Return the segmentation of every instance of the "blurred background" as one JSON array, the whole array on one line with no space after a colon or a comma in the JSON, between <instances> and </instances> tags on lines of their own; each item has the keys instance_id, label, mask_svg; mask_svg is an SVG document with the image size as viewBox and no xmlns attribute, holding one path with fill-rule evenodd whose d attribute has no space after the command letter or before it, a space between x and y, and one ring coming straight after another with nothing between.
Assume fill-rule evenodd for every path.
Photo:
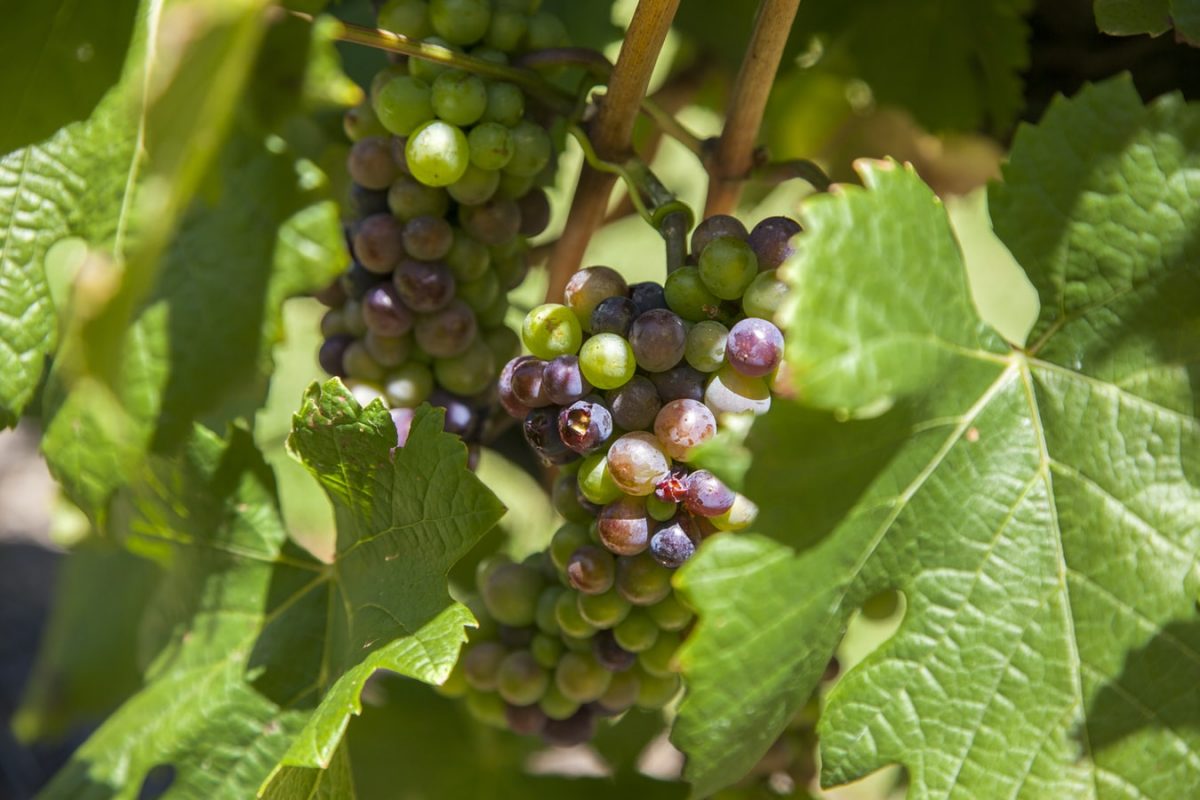
<instances>
[{"instance_id":1,"label":"blurred background","mask_svg":"<svg viewBox=\"0 0 1200 800\"><path fill-rule=\"evenodd\" d=\"M1016 263L992 233L986 207L986 184L1000 177L1002 158L1018 124L1038 119L1057 94L1072 94L1085 83L1129 70L1144 99L1178 89L1191 98L1200 94L1200 50L1177 45L1170 36L1113 38L1098 34L1089 0L1018 0L988 6L1008 9L998 20L974 19L973 3L862 0L849 12L838 3L804 1L768 110L762 137L773 159L813 158L837 181L855 181L854 160L887 156L910 162L943 199L966 257L974 297L983 315L1013 341L1022 341L1036 313L1036 297ZM70 569L62 554L86 532L86 521L61 499L38 453L35 423L0 433L0 800L28 799L113 706L139 686L131 641L82 642L50 623L53 600L61 620L96 591L120 598L134 615L154 579L153 568L117 551L93 553L130 577L120 585L73 584L72 594L55 597L56 584ZM659 778L677 774L679 759L649 721L634 720L620 739L564 753L545 751L473 728L456 705L419 686L383 679L372 686L366 713L350 727L356 775L364 797L396 797L388 781L415 756L403 743L421 737L491 737L483 749L500 765L510 758L526 759L529 770L600 775L620 758ZM653 96L701 138L719 134L724 105L753 20L753 0L685 0L650 89ZM329 553L332 522L329 506L311 477L282 448L302 391L320 373L315 361L321 306L300 298L286 306L286 335L267 405L255 419L256 438L277 471L286 519L293 536L317 554ZM461 580L485 553L504 547L519 556L544 546L557 524L538 471L516 435L485 452L479 472L511 511L457 572ZM903 776L898 769L882 771L850 787L820 793L807 779L814 771L813 707L743 785L727 792L727 797L807 796L864 800L903 796ZM619 195L613 198L612 222L592 240L584 263L612 265L632 281L663 278L660 237L626 207ZM545 0L544 6L564 18L575 42L615 56L634 1ZM638 130L637 147L665 184L695 209L702 209L707 177L696 156L672 140L659 138L648 123ZM853 623L828 677L849 668L894 631L904 611L897 598L882 598ZM748 226L771 214L795 215L810 187L800 181L748 185L741 214ZM69 655L74 647L96 661L92 683L64 686L51 674L32 670L40 649ZM582 155L572 142L562 156L559 184L550 191L556 217L538 242L550 246L561 229ZM381 52L344 44L340 48L346 71L362 84L385 62ZM514 324L545 295L545 274L537 269L511 297ZM451 766L431 777L431 797L470 796ZM990 62L1007 60L1022 80L954 68L964 60L982 69L984 47ZM344 19L369 25L373 16L367 0L353 0L331 9ZM347 145L330 135L322 165L337 181ZM905 42L903 65L883 61L879 37ZM341 130L338 120L320 120L320 130ZM45 743L21 744L37 733ZM55 718L58 706L72 711Z\"/></svg>"}]
</instances>

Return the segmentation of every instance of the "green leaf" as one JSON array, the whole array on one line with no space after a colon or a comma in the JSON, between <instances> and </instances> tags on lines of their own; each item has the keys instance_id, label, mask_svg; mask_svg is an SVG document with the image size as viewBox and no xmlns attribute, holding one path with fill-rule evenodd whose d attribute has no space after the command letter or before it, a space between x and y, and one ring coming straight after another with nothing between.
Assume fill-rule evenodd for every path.
<instances>
[{"instance_id":1,"label":"green leaf","mask_svg":"<svg viewBox=\"0 0 1200 800\"><path fill-rule=\"evenodd\" d=\"M124 0L108 3L80 3L63 0L49 0L45 2L15 4L5 9L5 23L0 32L0 97L5 109L5 119L0 125L0 154L7 153L50 136L60 127L87 118L106 91L118 80L133 31L137 0Z\"/></svg>"},{"instance_id":2,"label":"green leaf","mask_svg":"<svg viewBox=\"0 0 1200 800\"><path fill-rule=\"evenodd\" d=\"M1022 128L992 210L996 225L1042 295L1041 335L1027 351L1012 350L975 318L948 222L932 194L911 171L890 163L861 165L867 189L850 188L807 205L805 245L788 270L796 300L787 312L789 360L802 365L796 385L804 399L835 414L777 405L749 439L756 457L745 486L761 506L787 502L764 516L761 535L716 537L682 573L681 587L699 608L700 622L681 656L689 688L674 731L699 794L707 794L745 774L811 692L854 611L874 594L892 587L905 593L908 611L899 631L833 688L820 724L823 785L847 782L892 762L908 768L912 796L1178 797L1200 781L1200 690L1194 678L1200 645L1194 598L1200 537L1200 422L1195 418L1200 330L1200 245L1193 235L1200 213L1200 112L1170 96L1143 110L1125 81L1114 81L1059 104L1039 128ZM1079 174L1071 192L1057 190L1060 168ZM1086 228L1094 245L1087 258L1075 253ZM872 409L876 418L847 420L845 409Z\"/></svg>"},{"instance_id":3,"label":"green leaf","mask_svg":"<svg viewBox=\"0 0 1200 800\"><path fill-rule=\"evenodd\" d=\"M1200 45L1200 3L1195 0L1095 0L1095 14L1098 28L1105 33L1113 35L1135 35L1144 34L1159 35L1174 27L1179 38L1194 46Z\"/></svg>"},{"instance_id":4,"label":"green leaf","mask_svg":"<svg viewBox=\"0 0 1200 800\"><path fill-rule=\"evenodd\" d=\"M322 701L280 763L284 770L274 780L296 781L293 768L324 769L333 761L351 714L362 710L358 699L365 681L378 669L386 669L431 683L442 683L454 665L466 626L475 622L467 607L450 600L445 574L504 513L499 501L466 468L466 448L458 438L441 433L442 414L427 408L415 416L406 447L395 449L396 433L390 414L377 400L363 410L337 379L310 388L295 421L289 448L317 478L333 503L338 532L329 607L346 613L331 613L331 627L325 635L339 646L328 653L319 670ZM306 624L325 625L323 614ZM284 796L276 785L267 796Z\"/></svg>"},{"instance_id":5,"label":"green leaf","mask_svg":"<svg viewBox=\"0 0 1200 800\"><path fill-rule=\"evenodd\" d=\"M441 431L441 415L428 409L418 414L406 447L391 454L396 438L388 413L378 403L362 410L338 382L312 387L298 416L293 449L319 477L338 508L340 546L333 563L323 564L288 541L277 506L273 476L246 432L236 428L228 444L198 425L181 458L151 457L140 481L116 495L112 528L125 531L128 549L162 564L167 571L142 623L142 649L153 656L144 688L116 712L79 751L45 794L47 798L83 796L89 791L117 797L135 797L145 776L158 764L175 767L170 797L252 797L271 775L270 797L310 796L310 788L344 799L348 772L339 743L351 715L359 712L362 685L378 668L432 682L442 681L454 665L471 614L449 598L444 573L499 517L502 507L467 469L462 441Z\"/></svg>"}]
</instances>

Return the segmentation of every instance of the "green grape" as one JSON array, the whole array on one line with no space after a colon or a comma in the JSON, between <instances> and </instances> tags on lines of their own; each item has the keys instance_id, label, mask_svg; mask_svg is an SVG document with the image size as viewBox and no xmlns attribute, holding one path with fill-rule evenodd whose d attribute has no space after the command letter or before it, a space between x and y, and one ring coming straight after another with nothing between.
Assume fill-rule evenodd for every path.
<instances>
[{"instance_id":1,"label":"green grape","mask_svg":"<svg viewBox=\"0 0 1200 800\"><path fill-rule=\"evenodd\" d=\"M519 336L507 326L502 326L485 329L481 335L484 342L492 352L495 359L496 364L504 364L521 353L521 344ZM505 300L497 290L497 299Z\"/></svg>"},{"instance_id":2,"label":"green grape","mask_svg":"<svg viewBox=\"0 0 1200 800\"><path fill-rule=\"evenodd\" d=\"M678 693L680 686L680 679L677 674L661 677L642 672L639 676L639 690L636 705L640 708L648 710L655 710L666 706Z\"/></svg>"},{"instance_id":3,"label":"green grape","mask_svg":"<svg viewBox=\"0 0 1200 800\"><path fill-rule=\"evenodd\" d=\"M466 694L466 705L469 712L477 721L490 726L502 729L508 728L504 702L501 697L493 692L483 692L471 690Z\"/></svg>"},{"instance_id":4,"label":"green grape","mask_svg":"<svg viewBox=\"0 0 1200 800\"><path fill-rule=\"evenodd\" d=\"M549 674L538 662L531 652L522 650L508 654L499 665L497 680L497 690L504 700L514 705L524 706L537 702L543 695L549 684Z\"/></svg>"},{"instance_id":5,"label":"green grape","mask_svg":"<svg viewBox=\"0 0 1200 800\"><path fill-rule=\"evenodd\" d=\"M639 653L648 649L653 645L659 634L659 629L651 617L643 611L639 609L632 612L619 624L613 630L613 634L618 644L628 652Z\"/></svg>"},{"instance_id":6,"label":"green grape","mask_svg":"<svg viewBox=\"0 0 1200 800\"><path fill-rule=\"evenodd\" d=\"M595 388L604 390L615 389L625 384L634 376L637 366L632 348L627 340L616 334L602 333L591 337L584 343L579 356L581 369L585 377Z\"/></svg>"},{"instance_id":7,"label":"green grape","mask_svg":"<svg viewBox=\"0 0 1200 800\"><path fill-rule=\"evenodd\" d=\"M739 299L758 273L758 262L753 250L745 240L730 237L722 237L709 242L699 257L699 272L704 285L718 298L732 300Z\"/></svg>"},{"instance_id":8,"label":"green grape","mask_svg":"<svg viewBox=\"0 0 1200 800\"><path fill-rule=\"evenodd\" d=\"M605 453L594 453L581 460L577 479L580 491L588 501L600 505L606 505L618 499L623 494L620 488L613 479L608 469Z\"/></svg>"},{"instance_id":9,"label":"green grape","mask_svg":"<svg viewBox=\"0 0 1200 800\"><path fill-rule=\"evenodd\" d=\"M668 307L686 321L697 322L717 317L720 313L720 301L703 283L698 268L688 265L675 270L668 275L663 289Z\"/></svg>"},{"instance_id":10,"label":"green grape","mask_svg":"<svg viewBox=\"0 0 1200 800\"><path fill-rule=\"evenodd\" d=\"M524 95L521 89L513 84L505 82L490 82L487 87L487 101L482 120L486 122L494 122L509 128L518 124L524 115Z\"/></svg>"},{"instance_id":11,"label":"green grape","mask_svg":"<svg viewBox=\"0 0 1200 800\"><path fill-rule=\"evenodd\" d=\"M409 362L390 373L384 382L384 391L392 408L414 408L426 400L433 391L433 373L428 367L419 363Z\"/></svg>"},{"instance_id":12,"label":"green grape","mask_svg":"<svg viewBox=\"0 0 1200 800\"><path fill-rule=\"evenodd\" d=\"M549 303L536 307L526 315L522 328L522 341L533 355L544 360L549 360L561 355L570 355L576 353L579 349L583 333L575 316L566 306Z\"/></svg>"},{"instance_id":13,"label":"green grape","mask_svg":"<svg viewBox=\"0 0 1200 800\"><path fill-rule=\"evenodd\" d=\"M485 170L501 170L512 158L514 150L512 137L508 128L496 122L482 122L471 129L468 135L471 164ZM500 180L498 176L497 188Z\"/></svg>"},{"instance_id":14,"label":"green grape","mask_svg":"<svg viewBox=\"0 0 1200 800\"><path fill-rule=\"evenodd\" d=\"M424 59L410 58L408 66L409 72L413 77L418 78L430 84L442 73L451 69L450 65ZM446 48L454 53L463 53L462 49L452 44L442 37L436 36L425 37L422 43L426 45L435 45Z\"/></svg>"},{"instance_id":15,"label":"green grape","mask_svg":"<svg viewBox=\"0 0 1200 800\"><path fill-rule=\"evenodd\" d=\"M707 373L716 371L724 363L726 342L729 330L722 324L712 320L705 320L697 323L688 331L685 348L685 358L688 364L697 370Z\"/></svg>"},{"instance_id":16,"label":"green grape","mask_svg":"<svg viewBox=\"0 0 1200 800\"><path fill-rule=\"evenodd\" d=\"M512 563L512 559L505 553L492 553L479 561L475 569L475 581L477 586L483 585L487 580L489 575L497 568L503 564ZM479 633L474 635L478 637Z\"/></svg>"},{"instance_id":17,"label":"green grape","mask_svg":"<svg viewBox=\"0 0 1200 800\"><path fill-rule=\"evenodd\" d=\"M599 629L605 629L612 628L620 623L627 617L631 608L630 604L612 588L603 593L594 595L578 594L576 600L579 612L583 619Z\"/></svg>"},{"instance_id":18,"label":"green grape","mask_svg":"<svg viewBox=\"0 0 1200 800\"><path fill-rule=\"evenodd\" d=\"M464 678L472 688L482 691L492 691L496 688L500 664L506 655L506 649L497 641L483 641L469 644L462 658Z\"/></svg>"},{"instance_id":19,"label":"green grape","mask_svg":"<svg viewBox=\"0 0 1200 800\"><path fill-rule=\"evenodd\" d=\"M504 291L511 291L521 285L528 272L529 265L523 253L515 256L499 258L494 256L496 274Z\"/></svg>"},{"instance_id":20,"label":"green grape","mask_svg":"<svg viewBox=\"0 0 1200 800\"><path fill-rule=\"evenodd\" d=\"M788 293L788 286L779 279L775 270L770 270L758 274L746 290L742 298L743 308L747 316L773 320Z\"/></svg>"},{"instance_id":21,"label":"green grape","mask_svg":"<svg viewBox=\"0 0 1200 800\"><path fill-rule=\"evenodd\" d=\"M658 564L647 551L635 556L618 557L616 586L623 597L638 606L650 606L664 599L671 591L670 579L672 571Z\"/></svg>"},{"instance_id":22,"label":"green grape","mask_svg":"<svg viewBox=\"0 0 1200 800\"><path fill-rule=\"evenodd\" d=\"M425 0L388 0L378 12L377 23L379 28L417 40L423 39L433 34L433 28L430 19L428 4Z\"/></svg>"},{"instance_id":23,"label":"green grape","mask_svg":"<svg viewBox=\"0 0 1200 800\"><path fill-rule=\"evenodd\" d=\"M368 99L374 104L378 96L381 89L392 79L399 76L403 76L409 74L403 64L388 64L377 72L372 78L367 95Z\"/></svg>"},{"instance_id":24,"label":"green grape","mask_svg":"<svg viewBox=\"0 0 1200 800\"><path fill-rule=\"evenodd\" d=\"M500 183L496 193L498 197L518 200L532 191L536 183L536 179L531 176L516 176L502 171Z\"/></svg>"},{"instance_id":25,"label":"green grape","mask_svg":"<svg viewBox=\"0 0 1200 800\"><path fill-rule=\"evenodd\" d=\"M429 186L448 186L461 178L469 165L468 146L465 134L458 127L439 120L434 120L425 123L411 133L406 143L405 152L410 171L417 180Z\"/></svg>"},{"instance_id":26,"label":"green grape","mask_svg":"<svg viewBox=\"0 0 1200 800\"><path fill-rule=\"evenodd\" d=\"M564 696L581 704L591 702L602 696L608 688L612 674L596 661L590 653L569 652L564 654L555 671L554 680L557 687Z\"/></svg>"},{"instance_id":27,"label":"green grape","mask_svg":"<svg viewBox=\"0 0 1200 800\"><path fill-rule=\"evenodd\" d=\"M574 595L575 591L565 591L556 599L556 619L562 634L581 639L589 637L595 633L595 628L580 615Z\"/></svg>"},{"instance_id":28,"label":"green grape","mask_svg":"<svg viewBox=\"0 0 1200 800\"><path fill-rule=\"evenodd\" d=\"M365 346L364 342L360 340L353 343L347 348L343 356L344 369L349 377L361 381L374 382L382 380L384 376L384 368L372 358Z\"/></svg>"},{"instance_id":29,"label":"green grape","mask_svg":"<svg viewBox=\"0 0 1200 800\"><path fill-rule=\"evenodd\" d=\"M755 521L758 511L757 505L739 492L735 497L733 505L725 512L710 519L714 527L721 531L740 531L750 526Z\"/></svg>"},{"instance_id":30,"label":"green grape","mask_svg":"<svg viewBox=\"0 0 1200 800\"><path fill-rule=\"evenodd\" d=\"M557 16L547 12L537 12L529 17L525 45L525 49L532 50L541 50L566 46L570 40L564 24Z\"/></svg>"},{"instance_id":31,"label":"green grape","mask_svg":"<svg viewBox=\"0 0 1200 800\"><path fill-rule=\"evenodd\" d=\"M504 9L497 9L493 13L485 41L488 46L504 52L512 52L518 49L528 29L528 24L526 16L520 12Z\"/></svg>"},{"instance_id":32,"label":"green grape","mask_svg":"<svg viewBox=\"0 0 1200 800\"><path fill-rule=\"evenodd\" d=\"M494 378L496 371L496 362L490 348L477 338L473 340L463 353L449 358L434 359L434 375L438 383L446 389L456 394L467 396L476 394L485 390Z\"/></svg>"},{"instance_id":33,"label":"green grape","mask_svg":"<svg viewBox=\"0 0 1200 800\"><path fill-rule=\"evenodd\" d=\"M572 474L561 473L556 477L552 492L552 503L556 511L569 522L580 523L588 523L592 518L592 510L581 505L576 477Z\"/></svg>"},{"instance_id":34,"label":"green grape","mask_svg":"<svg viewBox=\"0 0 1200 800\"><path fill-rule=\"evenodd\" d=\"M438 694L450 698L461 698L466 695L470 687L466 680L462 659L460 658L455 664L450 673L442 684L433 687Z\"/></svg>"},{"instance_id":35,"label":"green grape","mask_svg":"<svg viewBox=\"0 0 1200 800\"><path fill-rule=\"evenodd\" d=\"M495 170L482 169L469 163L462 176L455 182L447 187L447 191L454 200L461 204L468 205L479 205L490 199L495 193L500 181L500 173Z\"/></svg>"},{"instance_id":36,"label":"green grape","mask_svg":"<svg viewBox=\"0 0 1200 800\"><path fill-rule=\"evenodd\" d=\"M499 280L493 272L487 272L477 280L457 284L457 295L478 314L490 307L501 294ZM506 361L508 357L504 357L499 363Z\"/></svg>"},{"instance_id":37,"label":"green grape","mask_svg":"<svg viewBox=\"0 0 1200 800\"><path fill-rule=\"evenodd\" d=\"M547 669L554 669L565 650L563 643L555 636L544 633L539 633L534 636L530 646L530 650L538 664Z\"/></svg>"},{"instance_id":38,"label":"green grape","mask_svg":"<svg viewBox=\"0 0 1200 800\"><path fill-rule=\"evenodd\" d=\"M640 680L637 673L632 670L614 673L607 690L595 701L605 710L614 714L624 712L635 705L640 689Z\"/></svg>"},{"instance_id":39,"label":"green grape","mask_svg":"<svg viewBox=\"0 0 1200 800\"><path fill-rule=\"evenodd\" d=\"M693 612L682 602L677 593L672 592L659 602L647 608L647 612L662 631L679 631L686 627L693 619Z\"/></svg>"},{"instance_id":40,"label":"green grape","mask_svg":"<svg viewBox=\"0 0 1200 800\"><path fill-rule=\"evenodd\" d=\"M365 101L346 111L343 117L343 128L348 138L353 142L370 137L388 135L387 131L379 120L370 102Z\"/></svg>"},{"instance_id":41,"label":"green grape","mask_svg":"<svg viewBox=\"0 0 1200 800\"><path fill-rule=\"evenodd\" d=\"M539 631L548 635L557 635L560 631L556 615L556 609L559 596L566 591L561 586L551 585L544 589L538 598L535 613L535 624Z\"/></svg>"},{"instance_id":42,"label":"green grape","mask_svg":"<svg viewBox=\"0 0 1200 800\"><path fill-rule=\"evenodd\" d=\"M571 557L577 549L589 541L589 536L585 527L577 523L568 523L561 526L552 536L549 548L550 556L555 567L560 573L565 575L568 563Z\"/></svg>"},{"instance_id":43,"label":"green grape","mask_svg":"<svg viewBox=\"0 0 1200 800\"><path fill-rule=\"evenodd\" d=\"M677 670L674 666L674 659L683 638L676 632L663 632L657 638L652 645L639 653L638 662L644 672L655 677L666 678L676 674Z\"/></svg>"},{"instance_id":44,"label":"green grape","mask_svg":"<svg viewBox=\"0 0 1200 800\"><path fill-rule=\"evenodd\" d=\"M368 353L377 363L386 368L396 367L406 362L410 355L412 348L412 339L411 335L395 336L378 336L375 331L368 331L363 343Z\"/></svg>"},{"instance_id":45,"label":"green grape","mask_svg":"<svg viewBox=\"0 0 1200 800\"><path fill-rule=\"evenodd\" d=\"M417 217L426 216L440 218L445 216L449 209L450 199L445 189L425 185L409 176L402 176L392 183L388 191L388 206L393 215L402 221L407 222Z\"/></svg>"},{"instance_id":46,"label":"green grape","mask_svg":"<svg viewBox=\"0 0 1200 800\"><path fill-rule=\"evenodd\" d=\"M487 90L484 81L475 75L459 70L448 70L438 75L431 86L431 102L434 112L440 119L457 126L467 126L475 123L483 115L487 102Z\"/></svg>"},{"instance_id":47,"label":"green grape","mask_svg":"<svg viewBox=\"0 0 1200 800\"><path fill-rule=\"evenodd\" d=\"M362 311L362 306L360 302L355 300L347 300L343 307L343 322L346 328L347 332L356 337L364 337L368 331Z\"/></svg>"},{"instance_id":48,"label":"green grape","mask_svg":"<svg viewBox=\"0 0 1200 800\"><path fill-rule=\"evenodd\" d=\"M420 79L409 76L395 76L382 85L373 101L373 108L382 125L391 133L402 136L407 136L424 123L432 119L434 115L431 99L431 91L429 85Z\"/></svg>"},{"instance_id":49,"label":"green grape","mask_svg":"<svg viewBox=\"0 0 1200 800\"><path fill-rule=\"evenodd\" d=\"M491 5L489 0L430 0L430 15L433 27L437 33L448 41L460 45L471 44L483 38L489 28L491 13Z\"/></svg>"},{"instance_id":50,"label":"green grape","mask_svg":"<svg viewBox=\"0 0 1200 800\"><path fill-rule=\"evenodd\" d=\"M466 283L480 279L486 274L491 262L491 256L486 246L472 238L460 229L454 228L453 240L450 250L444 259L457 282Z\"/></svg>"},{"instance_id":51,"label":"green grape","mask_svg":"<svg viewBox=\"0 0 1200 800\"><path fill-rule=\"evenodd\" d=\"M678 508L676 503L662 500L653 494L646 496L645 501L646 509L651 518L659 522L665 522L672 519L677 512Z\"/></svg>"},{"instance_id":52,"label":"green grape","mask_svg":"<svg viewBox=\"0 0 1200 800\"><path fill-rule=\"evenodd\" d=\"M515 627L522 627L533 624L536 616L537 601L543 586L542 578L537 571L524 565L514 564L504 564L499 566L488 576L488 580L480 586L481 596L488 611L499 623Z\"/></svg>"},{"instance_id":53,"label":"green grape","mask_svg":"<svg viewBox=\"0 0 1200 800\"><path fill-rule=\"evenodd\" d=\"M565 633L560 633L560 638L566 649L572 652L588 653L592 652L592 633L585 637L578 637L569 635Z\"/></svg>"},{"instance_id":54,"label":"green grape","mask_svg":"<svg viewBox=\"0 0 1200 800\"><path fill-rule=\"evenodd\" d=\"M539 707L547 717L553 720L566 720L575 714L579 709L580 703L565 696L555 684L552 682L539 702Z\"/></svg>"},{"instance_id":55,"label":"green grape","mask_svg":"<svg viewBox=\"0 0 1200 800\"><path fill-rule=\"evenodd\" d=\"M552 144L548 133L540 126L527 120L523 120L512 126L511 131L513 146L513 155L504 168L506 172L520 176L534 176L541 172L549 162L552 154Z\"/></svg>"},{"instance_id":56,"label":"green grape","mask_svg":"<svg viewBox=\"0 0 1200 800\"><path fill-rule=\"evenodd\" d=\"M509 308L507 297L504 291L504 284L499 273L497 276L501 281L501 293L493 304L478 315L478 321L481 326L490 327L504 324ZM518 336L518 351L520 346Z\"/></svg>"}]
</instances>

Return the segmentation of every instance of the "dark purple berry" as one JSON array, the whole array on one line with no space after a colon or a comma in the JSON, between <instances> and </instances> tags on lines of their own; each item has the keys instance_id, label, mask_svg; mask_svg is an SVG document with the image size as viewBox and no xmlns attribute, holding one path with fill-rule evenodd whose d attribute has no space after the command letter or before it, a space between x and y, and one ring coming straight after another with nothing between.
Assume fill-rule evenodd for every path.
<instances>
[{"instance_id":1,"label":"dark purple berry","mask_svg":"<svg viewBox=\"0 0 1200 800\"><path fill-rule=\"evenodd\" d=\"M634 320L638 315L637 305L627 297L616 296L603 299L593 310L590 321L592 334L611 333L626 337Z\"/></svg>"},{"instance_id":2,"label":"dark purple berry","mask_svg":"<svg viewBox=\"0 0 1200 800\"><path fill-rule=\"evenodd\" d=\"M637 658L636 654L625 650L617 643L611 630L603 630L596 633L592 640L593 652L598 662L606 669L613 672L624 672L631 668L636 662Z\"/></svg>"},{"instance_id":3,"label":"dark purple berry","mask_svg":"<svg viewBox=\"0 0 1200 800\"><path fill-rule=\"evenodd\" d=\"M583 398L593 389L581 372L577 355L564 355L556 357L545 364L542 379L542 388L545 395L552 403L565 406Z\"/></svg>"},{"instance_id":4,"label":"dark purple berry","mask_svg":"<svg viewBox=\"0 0 1200 800\"><path fill-rule=\"evenodd\" d=\"M666 301L663 286L654 282L641 282L633 284L629 287L629 297L636 306L638 315L654 309L664 309L668 307Z\"/></svg>"},{"instance_id":5,"label":"dark purple berry","mask_svg":"<svg viewBox=\"0 0 1200 800\"><path fill-rule=\"evenodd\" d=\"M706 470L698 470L690 474L687 480L687 493L683 503L689 512L702 517L716 517L732 508L736 494L713 474Z\"/></svg>"},{"instance_id":6,"label":"dark purple berry","mask_svg":"<svg viewBox=\"0 0 1200 800\"><path fill-rule=\"evenodd\" d=\"M608 410L603 405L585 400L580 400L561 410L558 421L560 437L567 447L582 455L590 453L607 441L613 430L612 418Z\"/></svg>"},{"instance_id":7,"label":"dark purple berry","mask_svg":"<svg viewBox=\"0 0 1200 800\"><path fill-rule=\"evenodd\" d=\"M343 364L343 356L350 345L354 343L355 338L348 334L339 334L326 339L321 345L318 356L318 360L321 367L328 375L339 377L345 377L346 373Z\"/></svg>"},{"instance_id":8,"label":"dark purple berry","mask_svg":"<svg viewBox=\"0 0 1200 800\"><path fill-rule=\"evenodd\" d=\"M679 524L673 523L664 527L655 533L650 542L649 551L656 561L666 567L674 569L680 566L690 558L695 552L696 546L692 539Z\"/></svg>"}]
</instances>

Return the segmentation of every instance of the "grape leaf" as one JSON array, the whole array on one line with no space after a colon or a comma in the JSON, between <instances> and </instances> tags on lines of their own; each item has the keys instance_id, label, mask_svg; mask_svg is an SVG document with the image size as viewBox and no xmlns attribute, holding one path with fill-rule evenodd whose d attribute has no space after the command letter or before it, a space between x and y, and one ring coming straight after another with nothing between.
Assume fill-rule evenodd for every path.
<instances>
[{"instance_id":1,"label":"grape leaf","mask_svg":"<svg viewBox=\"0 0 1200 800\"><path fill-rule=\"evenodd\" d=\"M112 282L146 272L124 263L135 243L150 261L175 223L179 197L189 194L225 129L230 109L221 107L221 99L236 93L255 50L264 0L143 0L119 83L107 92L88 119L66 126L45 141L0 157L0 225L7 230L0 247L0 366L7 379L0 384L0 425L11 425L28 404L39 381L45 357L54 352L59 336L45 272L48 251L59 241L80 241L94 250L86 290L75 293L75 312L88 318L110 298ZM117 292L127 305L134 292Z\"/></svg>"},{"instance_id":2,"label":"grape leaf","mask_svg":"<svg viewBox=\"0 0 1200 800\"><path fill-rule=\"evenodd\" d=\"M119 309L104 307L105 320L81 327L67 344L47 388L48 429L43 448L54 472L72 497L103 530L106 500L149 448L168 453L188 432L195 418L217 430L236 417L249 417L264 400L272 364L271 351L282 335L281 309L284 299L323 287L344 267L347 258L337 210L324 174L283 137L269 137L262 126L287 116L282 110L246 99L234 130L206 179L206 190L195 198L162 256L150 269L155 282L129 328ZM275 90L275 107L291 96L291 114L300 106L307 37L297 41L292 27L273 31L249 91L253 97L264 85ZM96 364L112 357L94 354L98 348L115 353L116 376L109 384Z\"/></svg>"},{"instance_id":3,"label":"grape leaf","mask_svg":"<svg viewBox=\"0 0 1200 800\"><path fill-rule=\"evenodd\" d=\"M77 3L64 0L48 0L44 2L15 4L5 9L5 24L0 30L0 98L7 112L0 125L0 153L7 153L45 138L67 124L87 118L106 91L118 80L134 26L137 0L121 0L109 3Z\"/></svg>"},{"instance_id":4,"label":"grape leaf","mask_svg":"<svg viewBox=\"0 0 1200 800\"><path fill-rule=\"evenodd\" d=\"M175 769L169 797L251 797L273 772L281 789L318 783L317 768L330 767L334 781L347 776L338 745L367 677L382 668L430 682L442 681L454 664L471 614L449 598L444 573L498 518L503 508L466 468L466 450L458 439L441 432L441 413L427 409L416 416L407 446L391 454L396 436L388 412L377 403L363 410L337 381L311 388L297 419L292 448L319 477L338 509L339 549L333 562L324 565L288 541L277 506L273 476L245 431L236 428L229 445L199 425L180 458L150 457L144 479L115 497L113 528L128 531L127 547L164 564L167 572L143 624L143 646L155 654L144 688L112 716L80 750L47 791L46 797L133 796L153 767L165 764Z\"/></svg>"},{"instance_id":5,"label":"grape leaf","mask_svg":"<svg viewBox=\"0 0 1200 800\"><path fill-rule=\"evenodd\" d=\"M786 497L786 511L763 517L762 535L717 537L681 574L682 588L699 608L701 621L681 656L689 688L673 734L700 795L732 782L749 769L812 690L854 611L873 594L893 587L905 593L909 609L899 631L833 688L820 724L824 785L846 782L892 762L908 768L912 796L1181 797L1200 781L1199 624L1195 605L1200 528L1200 423L1196 418L1200 343L1199 110L1171 95L1144 109L1127 80L1116 80L1056 103L1038 128L1022 128L991 206L995 226L1040 291L1042 311L1028 350L1013 348L977 320L960 256L941 205L911 171L890 163L861 165L867 189L847 188L807 205L805 245L788 270L796 294L789 310L788 354L802 399L827 413L779 403L749 438L756 457L745 486L765 507Z\"/></svg>"},{"instance_id":6,"label":"grape leaf","mask_svg":"<svg viewBox=\"0 0 1200 800\"><path fill-rule=\"evenodd\" d=\"M1174 27L1179 38L1194 46L1200 45L1200 3L1195 0L1095 0L1094 8L1098 28L1105 33L1112 35L1162 34Z\"/></svg>"}]
</instances>

